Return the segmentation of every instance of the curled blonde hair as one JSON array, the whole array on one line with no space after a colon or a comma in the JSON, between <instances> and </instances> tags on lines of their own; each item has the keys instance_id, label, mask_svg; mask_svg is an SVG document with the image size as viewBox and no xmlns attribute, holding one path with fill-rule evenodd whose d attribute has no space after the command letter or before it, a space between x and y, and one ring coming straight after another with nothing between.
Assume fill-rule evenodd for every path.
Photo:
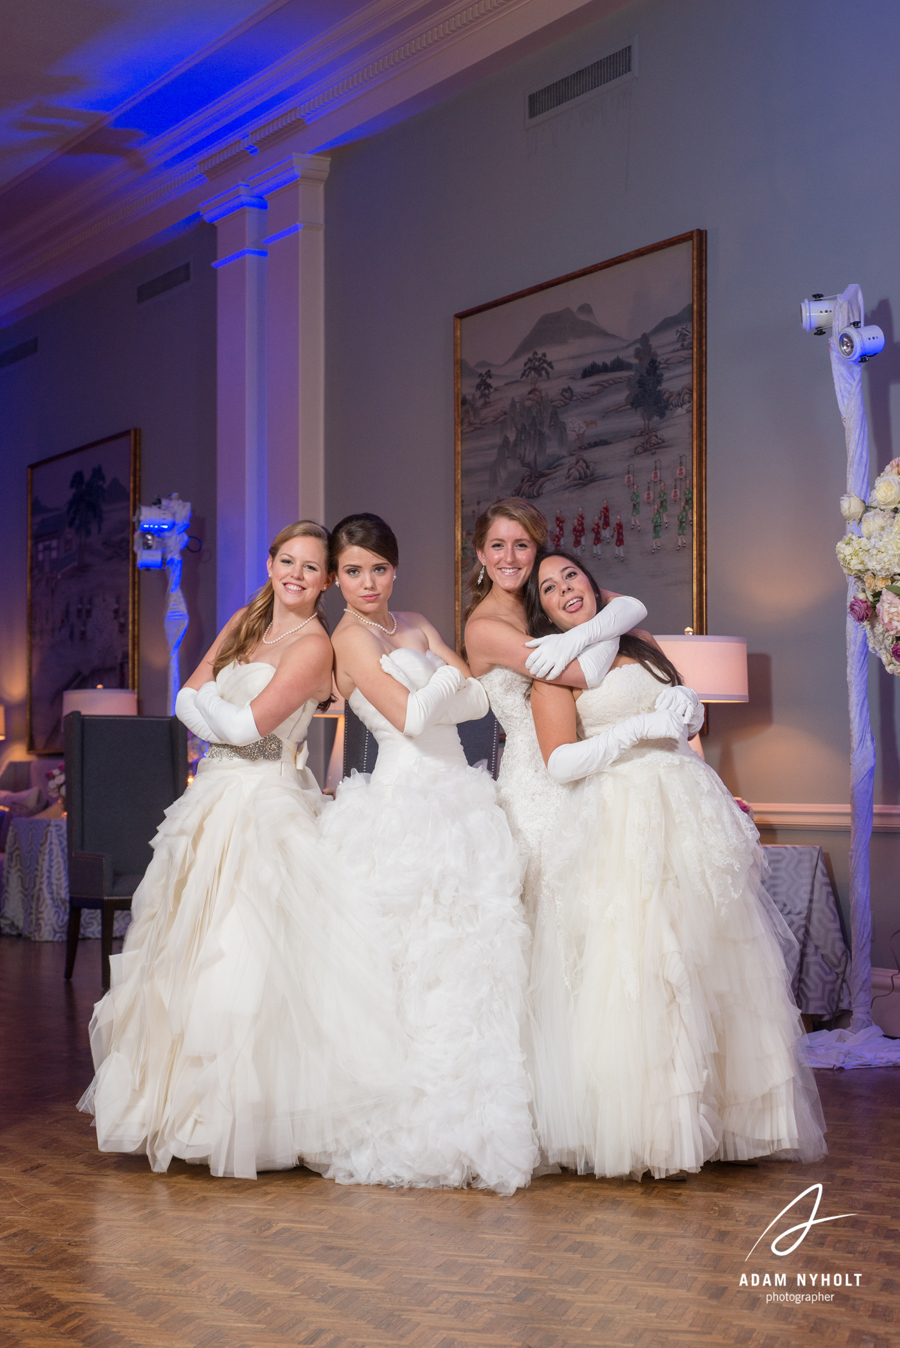
<instances>
[{"instance_id":1,"label":"curled blonde hair","mask_svg":"<svg viewBox=\"0 0 900 1348\"><path fill-rule=\"evenodd\" d=\"M476 520L472 538L473 547L476 551L483 550L491 526L497 518L509 519L520 525L534 543L539 552L547 548L549 525L544 515L528 501L518 497L503 499L492 504ZM492 584L480 562L476 560L469 581L470 598L463 615L463 627L478 606L490 592Z\"/></svg>"},{"instance_id":2,"label":"curled blonde hair","mask_svg":"<svg viewBox=\"0 0 900 1348\"><path fill-rule=\"evenodd\" d=\"M232 661L242 664L259 643L274 617L274 591L272 581L269 577L266 582L252 598L220 647L213 664L213 678ZM269 556L273 561L281 548L290 540L297 537L314 537L322 543L326 569L330 574L329 553L330 535L324 527L312 521L302 520L285 527L276 537L269 549ZM315 614L328 632L328 624L319 596L316 605Z\"/></svg>"}]
</instances>

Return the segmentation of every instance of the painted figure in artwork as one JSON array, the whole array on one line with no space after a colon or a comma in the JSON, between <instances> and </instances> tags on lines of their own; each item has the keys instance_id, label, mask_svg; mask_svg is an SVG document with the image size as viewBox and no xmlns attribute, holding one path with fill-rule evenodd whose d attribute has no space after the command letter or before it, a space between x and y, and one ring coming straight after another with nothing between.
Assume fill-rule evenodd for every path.
<instances>
[{"instance_id":1,"label":"painted figure in artwork","mask_svg":"<svg viewBox=\"0 0 900 1348\"><path fill-rule=\"evenodd\" d=\"M679 511L677 522L677 550L687 547L687 523L688 511L687 504L685 501Z\"/></svg>"},{"instance_id":2,"label":"painted figure in artwork","mask_svg":"<svg viewBox=\"0 0 900 1348\"><path fill-rule=\"evenodd\" d=\"M652 553L661 549L662 515L658 504L652 518L652 532L653 536Z\"/></svg>"},{"instance_id":3,"label":"painted figure in artwork","mask_svg":"<svg viewBox=\"0 0 900 1348\"><path fill-rule=\"evenodd\" d=\"M640 494L636 485L632 487L631 498L631 528L640 531L641 527L640 514Z\"/></svg>"},{"instance_id":4,"label":"painted figure in artwork","mask_svg":"<svg viewBox=\"0 0 900 1348\"><path fill-rule=\"evenodd\" d=\"M579 507L573 525L573 541L575 552L581 554L585 530L585 525L583 508Z\"/></svg>"},{"instance_id":5,"label":"painted figure in artwork","mask_svg":"<svg viewBox=\"0 0 900 1348\"><path fill-rule=\"evenodd\" d=\"M624 562L624 528L620 514L616 517L615 532L615 550L617 560Z\"/></svg>"},{"instance_id":6,"label":"painted figure in artwork","mask_svg":"<svg viewBox=\"0 0 900 1348\"><path fill-rule=\"evenodd\" d=\"M593 547L593 558L599 561L601 557L602 529L601 521L599 516L595 516L592 527Z\"/></svg>"},{"instance_id":7,"label":"painted figure in artwork","mask_svg":"<svg viewBox=\"0 0 900 1348\"><path fill-rule=\"evenodd\" d=\"M610 510L608 501L604 499L600 517L603 536L603 542L608 545L611 540L611 533Z\"/></svg>"},{"instance_id":8,"label":"painted figure in artwork","mask_svg":"<svg viewBox=\"0 0 900 1348\"><path fill-rule=\"evenodd\" d=\"M664 527L668 529L668 497L666 485L664 481L660 481L659 486L659 510L661 514Z\"/></svg>"},{"instance_id":9,"label":"painted figure in artwork","mask_svg":"<svg viewBox=\"0 0 900 1348\"><path fill-rule=\"evenodd\" d=\"M554 546L561 546L565 532L565 518L561 511L557 511L555 523L554 542ZM559 542L555 543L558 538Z\"/></svg>"}]
</instances>

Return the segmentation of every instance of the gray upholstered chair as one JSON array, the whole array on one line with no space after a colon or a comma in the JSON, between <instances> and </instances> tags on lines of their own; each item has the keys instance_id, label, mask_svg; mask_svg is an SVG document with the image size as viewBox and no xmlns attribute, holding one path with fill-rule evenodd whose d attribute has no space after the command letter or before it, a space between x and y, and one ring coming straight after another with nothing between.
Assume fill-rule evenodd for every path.
<instances>
[{"instance_id":1,"label":"gray upholstered chair","mask_svg":"<svg viewBox=\"0 0 900 1348\"><path fill-rule=\"evenodd\" d=\"M476 721L464 722L457 727L468 763L472 766L484 761L492 776L496 779L499 766L499 747L500 725L490 710L486 716ZM347 703L345 710L344 751L343 775L347 778L354 769L360 772L371 772L377 759L378 747L375 739Z\"/></svg>"},{"instance_id":2,"label":"gray upholstered chair","mask_svg":"<svg viewBox=\"0 0 900 1348\"><path fill-rule=\"evenodd\" d=\"M187 730L175 717L87 716L72 711L64 720L69 885L70 901L65 978L71 979L77 952L82 909L101 911L101 969L103 989L109 988L114 914L127 908L152 856L151 842L167 808L185 791L188 773Z\"/></svg>"}]
</instances>

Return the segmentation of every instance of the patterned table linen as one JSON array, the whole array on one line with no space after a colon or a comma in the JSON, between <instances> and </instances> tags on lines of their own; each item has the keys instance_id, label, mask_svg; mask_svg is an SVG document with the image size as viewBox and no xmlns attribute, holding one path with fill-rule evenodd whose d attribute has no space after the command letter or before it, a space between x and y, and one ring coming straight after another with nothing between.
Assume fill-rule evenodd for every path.
<instances>
[{"instance_id":1,"label":"patterned table linen","mask_svg":"<svg viewBox=\"0 0 900 1348\"><path fill-rule=\"evenodd\" d=\"M66 825L65 819L19 818L11 822L7 844L0 899L0 934L21 936L38 941L62 941L66 938L69 910ZM87 910L82 913L81 938L100 938L101 916L99 911ZM130 912L118 912L114 920L115 936L123 936L130 921Z\"/></svg>"},{"instance_id":2,"label":"patterned table linen","mask_svg":"<svg viewBox=\"0 0 900 1348\"><path fill-rule=\"evenodd\" d=\"M800 958L793 982L793 990L799 1009L806 1014L829 1017L850 1007L849 987L848 983L850 954L845 943L836 902L820 846L768 845L764 848L768 862L768 872L765 882L766 889L799 943Z\"/></svg>"}]
</instances>

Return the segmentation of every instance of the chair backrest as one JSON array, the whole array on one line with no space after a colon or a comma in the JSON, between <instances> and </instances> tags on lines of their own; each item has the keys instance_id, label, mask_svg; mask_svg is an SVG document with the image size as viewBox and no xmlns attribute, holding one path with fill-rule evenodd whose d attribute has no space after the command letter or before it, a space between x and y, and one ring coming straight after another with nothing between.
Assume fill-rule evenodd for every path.
<instances>
[{"instance_id":1,"label":"chair backrest","mask_svg":"<svg viewBox=\"0 0 900 1348\"><path fill-rule=\"evenodd\" d=\"M499 763L499 723L491 711L478 721L464 722L457 727L467 761L472 767L481 762L486 762L488 770L496 780ZM372 772L377 759L378 749L377 742L361 720L354 713L348 703L345 708L344 749L343 775L347 778L354 769L360 772Z\"/></svg>"},{"instance_id":2,"label":"chair backrest","mask_svg":"<svg viewBox=\"0 0 900 1348\"><path fill-rule=\"evenodd\" d=\"M89 716L75 711L64 718L68 844L70 857L75 852L101 853L110 856L114 875L141 874L146 868L152 855L150 844L167 808L185 791L188 776L187 729L176 717Z\"/></svg>"}]
</instances>

